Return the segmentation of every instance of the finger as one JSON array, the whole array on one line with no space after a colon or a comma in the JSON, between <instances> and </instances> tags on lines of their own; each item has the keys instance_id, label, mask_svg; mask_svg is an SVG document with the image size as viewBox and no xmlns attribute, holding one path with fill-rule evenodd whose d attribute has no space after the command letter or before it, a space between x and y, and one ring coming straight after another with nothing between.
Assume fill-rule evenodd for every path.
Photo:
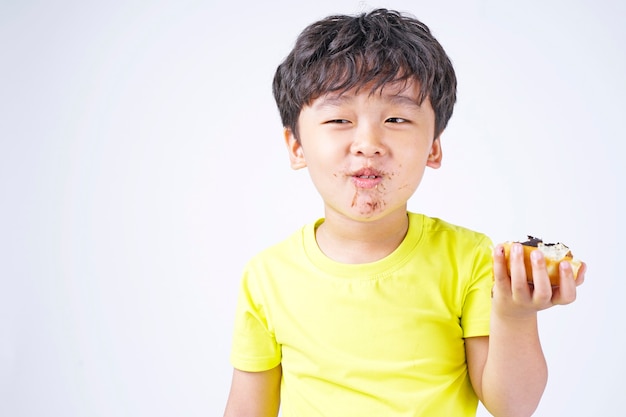
<instances>
[{"instance_id":1,"label":"finger","mask_svg":"<svg viewBox=\"0 0 626 417\"><path fill-rule=\"evenodd\" d=\"M533 301L537 306L545 307L545 305L550 303L553 295L551 283L547 272L545 258L543 254L540 250L535 250L530 254L533 282L533 294L532 292Z\"/></svg>"},{"instance_id":2,"label":"finger","mask_svg":"<svg viewBox=\"0 0 626 417\"><path fill-rule=\"evenodd\" d=\"M560 279L558 291L555 291L555 294L553 298L553 303L563 305L571 303L576 300L576 280L574 279L574 275L570 262L564 261L559 264Z\"/></svg>"},{"instance_id":3,"label":"finger","mask_svg":"<svg viewBox=\"0 0 626 417\"><path fill-rule=\"evenodd\" d=\"M510 251L510 267L511 289L514 300L521 301L529 301L531 294L527 279L526 271L524 263L523 248L521 244L517 243L512 243Z\"/></svg>"},{"instance_id":4,"label":"finger","mask_svg":"<svg viewBox=\"0 0 626 417\"><path fill-rule=\"evenodd\" d=\"M586 271L587 273L587 265L583 262L582 262L577 274L576 279L576 286L579 286L584 283L585 277Z\"/></svg>"},{"instance_id":5,"label":"finger","mask_svg":"<svg viewBox=\"0 0 626 417\"><path fill-rule=\"evenodd\" d=\"M493 268L495 285L502 286L510 287L510 282L504 248L500 243L494 248L493 255Z\"/></svg>"}]
</instances>

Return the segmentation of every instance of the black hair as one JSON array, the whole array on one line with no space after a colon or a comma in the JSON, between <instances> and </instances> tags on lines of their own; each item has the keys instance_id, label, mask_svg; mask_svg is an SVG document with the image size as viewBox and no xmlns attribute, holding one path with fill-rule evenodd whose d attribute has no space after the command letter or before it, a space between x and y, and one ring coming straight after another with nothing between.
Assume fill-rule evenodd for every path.
<instances>
[{"instance_id":1,"label":"black hair","mask_svg":"<svg viewBox=\"0 0 626 417\"><path fill-rule=\"evenodd\" d=\"M444 130L452 114L456 98L456 77L451 61L442 47L425 24L413 17L386 9L377 9L367 13L353 16L347 15L333 15L318 21L305 28L297 39L294 48L277 69L273 81L273 92L279 111L283 126L291 130L298 139L297 123L302 107L311 103L315 99L329 92L343 92L368 85L372 86L372 93L390 83L418 81L420 90L417 99L420 104L428 97L435 112L435 139Z\"/></svg>"}]
</instances>

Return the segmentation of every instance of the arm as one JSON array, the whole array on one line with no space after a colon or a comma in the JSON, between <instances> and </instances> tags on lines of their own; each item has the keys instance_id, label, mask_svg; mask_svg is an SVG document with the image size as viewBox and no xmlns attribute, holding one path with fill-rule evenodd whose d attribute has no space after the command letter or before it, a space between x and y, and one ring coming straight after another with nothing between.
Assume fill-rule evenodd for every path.
<instances>
[{"instance_id":1,"label":"arm","mask_svg":"<svg viewBox=\"0 0 626 417\"><path fill-rule=\"evenodd\" d=\"M576 299L576 286L583 283L585 266L582 267L575 281L568 263L564 262L561 266L561 282L558 288L552 288L546 271L544 259L539 250L532 253L534 286L527 285L522 255L520 245L516 244L511 249L511 277L508 276L502 245L498 245L494 252L494 282L490 337L466 338L466 352L470 377L475 391L483 404L494 416L529 416L536 410L547 382L547 365L541 348L537 324L537 312L555 305L569 304Z\"/></svg>"},{"instance_id":2,"label":"arm","mask_svg":"<svg viewBox=\"0 0 626 417\"><path fill-rule=\"evenodd\" d=\"M225 410L224 417L277 417L280 403L280 387L282 372L281 365L267 371L257 372L247 372L234 369L230 392Z\"/></svg>"}]
</instances>

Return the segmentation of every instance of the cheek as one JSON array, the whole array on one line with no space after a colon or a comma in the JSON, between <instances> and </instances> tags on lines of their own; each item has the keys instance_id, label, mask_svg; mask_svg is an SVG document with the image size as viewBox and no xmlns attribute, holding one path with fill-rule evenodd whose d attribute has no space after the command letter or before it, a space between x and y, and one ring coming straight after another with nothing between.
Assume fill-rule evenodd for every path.
<instances>
[{"instance_id":1,"label":"cheek","mask_svg":"<svg viewBox=\"0 0 626 417\"><path fill-rule=\"evenodd\" d=\"M415 191L421 182L425 172L427 160L427 156L421 155L409 159L398 165L398 170L390 176L398 182L398 190L410 191L411 193Z\"/></svg>"},{"instance_id":2,"label":"cheek","mask_svg":"<svg viewBox=\"0 0 626 417\"><path fill-rule=\"evenodd\" d=\"M416 191L421 181L421 178L417 179L414 176L406 181L399 184L397 188L397 192L403 196L402 199L407 199L411 197Z\"/></svg>"}]
</instances>

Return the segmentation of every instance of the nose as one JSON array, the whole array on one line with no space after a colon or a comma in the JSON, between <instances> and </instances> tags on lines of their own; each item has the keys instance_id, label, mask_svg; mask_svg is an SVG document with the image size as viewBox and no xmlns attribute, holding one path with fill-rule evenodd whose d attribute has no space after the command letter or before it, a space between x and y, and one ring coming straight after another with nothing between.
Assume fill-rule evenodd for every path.
<instances>
[{"instance_id":1,"label":"nose","mask_svg":"<svg viewBox=\"0 0 626 417\"><path fill-rule=\"evenodd\" d=\"M386 154L386 148L384 141L382 129L376 127L370 124L361 124L355 131L351 147L351 151L354 155L358 155L367 157L380 156Z\"/></svg>"}]
</instances>

